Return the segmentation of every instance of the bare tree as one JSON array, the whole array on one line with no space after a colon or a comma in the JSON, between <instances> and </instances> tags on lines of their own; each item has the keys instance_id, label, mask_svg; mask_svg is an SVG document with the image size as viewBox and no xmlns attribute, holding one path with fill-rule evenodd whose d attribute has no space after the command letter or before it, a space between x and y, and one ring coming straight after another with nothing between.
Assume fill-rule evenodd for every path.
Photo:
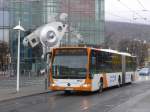
<instances>
[{"instance_id":1,"label":"bare tree","mask_svg":"<svg viewBox=\"0 0 150 112\"><path fill-rule=\"evenodd\" d=\"M0 42L0 70L2 70L6 69L7 64L8 65L9 61L8 57L9 59L8 55L9 51L8 43L4 42Z\"/></svg>"},{"instance_id":2,"label":"bare tree","mask_svg":"<svg viewBox=\"0 0 150 112\"><path fill-rule=\"evenodd\" d=\"M119 51L125 52L129 52L131 54L135 56L137 56L138 62L139 62L139 66L143 66L145 62L145 59L149 58L148 57L148 43L145 42L145 41L134 39L135 40L127 39L123 39L119 41L118 46Z\"/></svg>"}]
</instances>

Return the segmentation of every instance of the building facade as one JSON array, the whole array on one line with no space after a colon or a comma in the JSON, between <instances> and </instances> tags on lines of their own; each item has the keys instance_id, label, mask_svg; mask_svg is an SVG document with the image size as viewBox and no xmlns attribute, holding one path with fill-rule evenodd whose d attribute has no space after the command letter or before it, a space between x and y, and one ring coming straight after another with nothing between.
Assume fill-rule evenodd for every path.
<instances>
[{"instance_id":1,"label":"building facade","mask_svg":"<svg viewBox=\"0 0 150 112\"><path fill-rule=\"evenodd\" d=\"M73 30L74 30L80 34L83 40L83 44L90 46L100 46L104 41L104 0L3 0L2 4L7 4L8 13L9 21L8 19L9 27L9 41L10 51L12 59L16 64L17 48L17 32L13 30L13 27L17 25L19 20L21 21L21 25L25 28L26 32L22 32L21 35L21 41L22 41L24 37L38 27L49 22L50 22L53 17L56 17L62 13L67 13L68 17L67 24L73 28ZM27 66L32 64L32 66L28 69L33 68L34 63L33 58L39 58L34 52L34 50L30 48L25 48L22 44L21 46L21 61L24 63L28 62ZM62 41L63 45L67 46L70 45L77 44L73 37L73 35L70 28L70 32L67 33L65 38Z\"/></svg>"}]
</instances>

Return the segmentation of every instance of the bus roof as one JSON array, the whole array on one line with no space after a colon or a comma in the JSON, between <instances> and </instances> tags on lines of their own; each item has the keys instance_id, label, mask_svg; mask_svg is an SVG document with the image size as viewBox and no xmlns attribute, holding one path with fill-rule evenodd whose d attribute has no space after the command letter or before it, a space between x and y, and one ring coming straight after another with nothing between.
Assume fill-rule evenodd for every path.
<instances>
[{"instance_id":1,"label":"bus roof","mask_svg":"<svg viewBox=\"0 0 150 112\"><path fill-rule=\"evenodd\" d=\"M100 51L112 53L122 55L127 56L129 56L134 57L129 53L123 52L115 51L117 50L107 49L97 49L95 50L100 50ZM94 47L93 49L95 49Z\"/></svg>"},{"instance_id":2,"label":"bus roof","mask_svg":"<svg viewBox=\"0 0 150 112\"><path fill-rule=\"evenodd\" d=\"M100 51L112 53L126 56L135 57L137 57L130 54L131 53L122 52L116 51L118 50L106 49L97 48L89 47L59 47L61 48L56 48L57 49L66 49L64 48L68 49L75 48L81 49L80 48L82 49L83 48L87 49L85 48L90 48L94 50L99 50ZM55 49L55 48L54 48L54 49Z\"/></svg>"}]
</instances>

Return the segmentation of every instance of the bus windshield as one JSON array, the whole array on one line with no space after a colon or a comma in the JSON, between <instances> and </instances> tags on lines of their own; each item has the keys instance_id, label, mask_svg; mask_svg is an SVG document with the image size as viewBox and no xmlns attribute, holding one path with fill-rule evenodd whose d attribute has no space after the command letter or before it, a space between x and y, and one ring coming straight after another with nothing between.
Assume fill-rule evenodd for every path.
<instances>
[{"instance_id":1,"label":"bus windshield","mask_svg":"<svg viewBox=\"0 0 150 112\"><path fill-rule=\"evenodd\" d=\"M87 54L86 50L77 50L71 49L73 50L66 50L62 51L60 50L56 51L53 62L52 67L52 72L53 78L60 79L81 79L86 78L86 70L87 60L88 62Z\"/></svg>"}]
</instances>

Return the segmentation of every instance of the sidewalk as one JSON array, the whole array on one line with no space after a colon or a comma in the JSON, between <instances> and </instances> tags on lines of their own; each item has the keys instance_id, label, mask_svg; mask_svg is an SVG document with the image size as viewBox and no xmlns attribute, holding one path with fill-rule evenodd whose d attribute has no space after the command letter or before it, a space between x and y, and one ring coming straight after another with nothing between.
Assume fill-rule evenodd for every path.
<instances>
[{"instance_id":1,"label":"sidewalk","mask_svg":"<svg viewBox=\"0 0 150 112\"><path fill-rule=\"evenodd\" d=\"M49 91L44 89L46 88L41 86L43 85L35 85L37 86L33 85L35 86L29 86L20 88L20 91L18 92L16 92L15 88L10 88L12 89L8 88L2 88L4 89L0 88L0 101L3 101L16 98L27 96L38 94L45 93Z\"/></svg>"},{"instance_id":2,"label":"sidewalk","mask_svg":"<svg viewBox=\"0 0 150 112\"><path fill-rule=\"evenodd\" d=\"M142 94L136 96L132 98L126 102L116 107L109 111L110 112L150 112L150 89L149 91Z\"/></svg>"}]
</instances>

